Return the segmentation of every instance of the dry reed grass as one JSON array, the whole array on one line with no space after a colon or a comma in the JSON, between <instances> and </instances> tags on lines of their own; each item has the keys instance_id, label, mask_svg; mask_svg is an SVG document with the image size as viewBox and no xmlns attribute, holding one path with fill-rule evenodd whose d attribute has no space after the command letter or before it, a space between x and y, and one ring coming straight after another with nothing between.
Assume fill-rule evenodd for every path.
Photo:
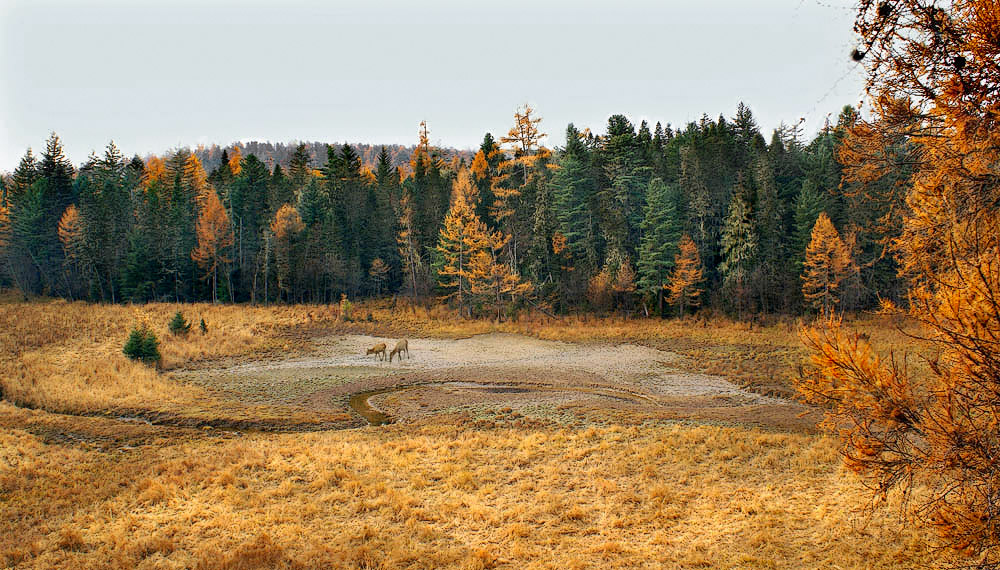
<instances>
[{"instance_id":1,"label":"dry reed grass","mask_svg":"<svg viewBox=\"0 0 1000 570\"><path fill-rule=\"evenodd\" d=\"M103 305L54 301L48 303L0 303L0 391L5 398L21 405L68 413L145 413L201 419L222 418L281 419L309 423L317 421L315 415L242 406L235 402L220 400L198 388L173 382L158 370L128 359L122 353L122 347L132 327L144 324L154 331L161 342L162 370L168 370L210 359L244 356L264 357L272 353L288 354L308 350L308 341L282 334L313 321L324 309L311 306L258 308L240 306L155 304L137 306ZM185 336L172 336L165 325L178 309L195 322L204 319L208 325L207 335L194 330Z\"/></svg>"},{"instance_id":2,"label":"dry reed grass","mask_svg":"<svg viewBox=\"0 0 1000 570\"><path fill-rule=\"evenodd\" d=\"M395 306L385 300L357 304L354 315L371 315L372 320L340 321L337 306L311 305L261 307L201 304L97 305L56 301L45 303L0 303L0 389L5 397L20 404L73 413L118 410L152 409L203 417L220 414L219 403L190 385L180 389L154 370L125 358L120 350L132 326L147 324L161 339L162 368L168 370L224 357L262 357L307 352L310 348L310 335L337 330L396 336L455 338L490 332L506 332L569 342L628 342L676 352L686 357L677 363L692 371L723 375L757 392L789 397L793 394L789 378L806 354L799 337L802 319L779 320L762 327L721 317L676 320L573 317L553 319L537 313L503 323L464 319L445 307ZM915 343L901 331L913 331L915 325L876 316L862 316L849 324L870 336L878 346L906 349ZM179 309L195 324L203 317L209 325L206 336L195 330L183 338L167 333L166 322Z\"/></svg>"},{"instance_id":3,"label":"dry reed grass","mask_svg":"<svg viewBox=\"0 0 1000 570\"><path fill-rule=\"evenodd\" d=\"M239 439L181 438L120 453L87 453L71 447L41 444L35 436L16 429L1 434L4 495L16 498L5 505L8 532L0 532L0 554L20 568L86 567L143 568L887 568L913 567L931 561L919 534L908 529L897 535L893 522L881 516L866 518L853 510L865 493L839 469L833 442L823 437L758 432L751 429L684 426L561 430L547 428L475 430L460 422L306 434L254 435ZM31 528L11 521L36 520Z\"/></svg>"},{"instance_id":4,"label":"dry reed grass","mask_svg":"<svg viewBox=\"0 0 1000 570\"><path fill-rule=\"evenodd\" d=\"M768 433L753 429L682 425L569 430L525 425L515 428L483 427L483 422L438 418L422 424L358 430L294 434L251 433L239 438L211 431L136 425L100 418L59 416L0 405L0 566L109 568L892 568L934 563L921 535L880 512L867 519L855 510L867 493L839 467L833 440L813 435ZM200 360L309 350L308 335L333 330L362 330L402 336L462 336L495 330L577 342L633 342L667 348L688 355L691 366L747 367L745 356L771 346L783 359L797 355L797 332L787 323L751 330L739 323L528 318L505 324L459 320L444 309L408 312L379 304L361 305L354 314L372 313L373 322L340 323L330 308L305 306L268 308L198 305L103 306L54 302L0 305L0 382L6 399L51 410L84 413L134 408L204 417L275 417L287 409L238 406L125 359L120 349L132 324L149 323L163 340L164 368L188 367ZM194 321L206 319L210 334L173 338L165 332L166 321L178 308ZM895 343L909 341L871 318L860 323Z\"/></svg>"}]
</instances>

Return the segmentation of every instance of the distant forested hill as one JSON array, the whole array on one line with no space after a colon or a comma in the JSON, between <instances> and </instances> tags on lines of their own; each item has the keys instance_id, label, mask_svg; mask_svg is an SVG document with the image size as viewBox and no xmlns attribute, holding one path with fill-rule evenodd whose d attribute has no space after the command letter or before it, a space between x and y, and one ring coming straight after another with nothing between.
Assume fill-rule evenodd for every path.
<instances>
[{"instance_id":1,"label":"distant forested hill","mask_svg":"<svg viewBox=\"0 0 1000 570\"><path fill-rule=\"evenodd\" d=\"M211 172L220 165L223 150L239 146L243 156L253 154L270 168L279 165L286 170L289 166L292 156L299 142L280 143L253 141L235 143L224 147L214 144L207 146L198 146L193 152L200 160L207 171ZM390 159L392 166L408 166L418 145L385 144L331 143L313 141L304 143L310 159L310 167L318 168L327 162L327 144L339 148L345 144L349 144L361 158L361 163L374 169L381 147L385 147ZM475 154L475 150L463 150L452 148L438 148L439 152L446 162L455 156L469 163Z\"/></svg>"}]
</instances>

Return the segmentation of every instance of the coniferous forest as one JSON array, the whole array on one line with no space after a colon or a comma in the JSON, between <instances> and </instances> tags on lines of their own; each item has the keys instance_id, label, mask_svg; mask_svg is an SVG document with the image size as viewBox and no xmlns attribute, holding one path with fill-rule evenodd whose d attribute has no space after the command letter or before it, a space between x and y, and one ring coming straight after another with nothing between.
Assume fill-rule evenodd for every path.
<instances>
[{"instance_id":1,"label":"coniferous forest","mask_svg":"<svg viewBox=\"0 0 1000 570\"><path fill-rule=\"evenodd\" d=\"M3 284L30 294L107 302L188 301L205 300L246 303L330 303L339 299L399 295L421 300L443 299L466 315L502 318L528 307L555 313L589 311L668 316L708 307L737 316L863 309L901 296L901 284L885 245L898 231L897 211L907 177L905 166L863 189L842 178L842 155L849 150L848 132L859 116L849 105L809 141L796 126L783 125L765 137L748 106L741 103L732 117L704 117L681 128L611 115L602 134L567 125L564 147L544 147L545 125L531 106L517 109L509 132L496 137L488 132L474 152L432 147L426 124L421 124L415 147L248 143L128 158L112 143L77 168L66 158L59 138L53 133L38 156L29 148L13 172L4 177L0 205L0 250Z\"/></svg>"}]
</instances>

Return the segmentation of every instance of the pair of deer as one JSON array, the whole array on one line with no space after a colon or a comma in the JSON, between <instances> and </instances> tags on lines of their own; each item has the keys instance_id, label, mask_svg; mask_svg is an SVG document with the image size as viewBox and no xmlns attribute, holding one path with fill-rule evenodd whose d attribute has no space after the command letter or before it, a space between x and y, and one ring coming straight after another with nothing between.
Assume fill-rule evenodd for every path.
<instances>
[{"instance_id":1,"label":"pair of deer","mask_svg":"<svg viewBox=\"0 0 1000 570\"><path fill-rule=\"evenodd\" d=\"M389 352L389 361L392 362L393 357L398 354L401 361L404 351L408 359L410 357L408 349L408 341L405 339L401 339L397 343L394 349ZM366 355L375 354L377 358L384 361L386 357L386 343L380 343L366 350Z\"/></svg>"}]
</instances>

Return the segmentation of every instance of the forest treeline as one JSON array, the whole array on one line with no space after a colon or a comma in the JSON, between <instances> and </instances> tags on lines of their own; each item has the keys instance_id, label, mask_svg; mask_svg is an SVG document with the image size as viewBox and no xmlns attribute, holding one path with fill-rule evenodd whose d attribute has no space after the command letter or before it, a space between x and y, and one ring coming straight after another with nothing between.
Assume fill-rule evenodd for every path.
<instances>
[{"instance_id":1,"label":"forest treeline","mask_svg":"<svg viewBox=\"0 0 1000 570\"><path fill-rule=\"evenodd\" d=\"M550 149L542 145L541 121L529 106L517 110L511 131L498 139L487 133L477 151L464 154L434 148L423 123L413 151L381 147L377 154L348 145L296 145L248 144L174 151L163 156L127 159L113 143L77 169L68 161L55 133L37 159L30 149L4 182L0 202L0 248L4 282L25 292L111 302L222 300L228 302L333 302L346 293L350 298L391 294L447 299L465 314L502 316L528 305L555 312L586 310L677 314L702 306L743 314L863 308L902 295L897 269L884 246L899 228L894 221L908 175L904 166L861 189L841 179L848 130L859 118L850 106L807 143L796 127L782 126L765 139L748 107L740 103L734 117L703 118L682 128L632 123L623 115L611 115L603 135L567 126L565 147Z\"/></svg>"},{"instance_id":2,"label":"forest treeline","mask_svg":"<svg viewBox=\"0 0 1000 570\"><path fill-rule=\"evenodd\" d=\"M310 163L319 165L317 158L326 159L328 142L306 141L288 144L279 142L259 141L250 140L238 143L242 155L254 155L271 169L278 164L287 169L292 157L301 145L305 145L305 152L310 156ZM378 145L361 143L350 144L364 165L373 166L384 147L392 165L407 165L417 148L416 144L405 145L399 144ZM224 160L229 160L229 152L235 144L224 148L216 144L198 146L192 150L207 171L215 170ZM447 162L456 157L470 161L476 152L470 150L450 148L439 148L439 156ZM333 145L339 148L347 143Z\"/></svg>"}]
</instances>

